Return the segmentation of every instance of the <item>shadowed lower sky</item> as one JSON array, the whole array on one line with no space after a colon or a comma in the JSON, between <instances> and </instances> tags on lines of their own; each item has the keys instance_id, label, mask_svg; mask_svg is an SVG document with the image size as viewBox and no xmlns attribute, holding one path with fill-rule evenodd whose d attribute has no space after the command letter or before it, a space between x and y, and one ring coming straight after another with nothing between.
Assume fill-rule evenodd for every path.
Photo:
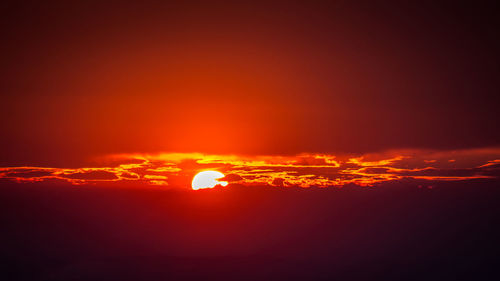
<instances>
[{"instance_id":1,"label":"shadowed lower sky","mask_svg":"<svg viewBox=\"0 0 500 281\"><path fill-rule=\"evenodd\" d=\"M376 3L372 1L292 1L252 3L147 1L130 4L120 1L18 2L3 3L0 89L2 96L0 107L0 165L8 166L84 167L91 157L121 153L198 152L206 154L282 155L347 153L356 154L399 149L428 149L445 151L499 146L500 142L498 123L499 64L496 5L480 1L461 4L419 1L412 4L387 1Z\"/></svg>"}]
</instances>

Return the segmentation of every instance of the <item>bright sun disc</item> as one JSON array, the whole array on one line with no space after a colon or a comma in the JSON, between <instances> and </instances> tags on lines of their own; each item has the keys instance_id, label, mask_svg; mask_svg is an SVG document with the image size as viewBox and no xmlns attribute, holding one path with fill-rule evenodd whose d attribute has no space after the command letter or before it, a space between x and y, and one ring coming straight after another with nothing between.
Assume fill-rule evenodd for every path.
<instances>
[{"instance_id":1,"label":"bright sun disc","mask_svg":"<svg viewBox=\"0 0 500 281\"><path fill-rule=\"evenodd\" d=\"M223 178L224 176L225 175L220 172L216 171L203 171L195 175L192 181L192 189L195 190L207 188L214 188L216 185L227 186L228 182L224 181L218 181L217 179Z\"/></svg>"}]
</instances>

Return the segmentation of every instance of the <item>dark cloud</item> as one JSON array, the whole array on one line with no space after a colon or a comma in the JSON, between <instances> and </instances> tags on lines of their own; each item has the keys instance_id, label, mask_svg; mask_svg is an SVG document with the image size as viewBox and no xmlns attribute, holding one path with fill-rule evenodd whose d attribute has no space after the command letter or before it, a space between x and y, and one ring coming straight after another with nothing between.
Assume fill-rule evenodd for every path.
<instances>
[{"instance_id":1,"label":"dark cloud","mask_svg":"<svg viewBox=\"0 0 500 281\"><path fill-rule=\"evenodd\" d=\"M46 171L40 171L34 170L32 171L24 171L26 172L19 171L9 172L5 174L5 177L10 177L17 178L15 177L24 178L34 178L51 176L53 175L52 172Z\"/></svg>"},{"instance_id":2,"label":"dark cloud","mask_svg":"<svg viewBox=\"0 0 500 281\"><path fill-rule=\"evenodd\" d=\"M243 180L243 179L240 175L234 174L227 174L226 176L220 179L217 180L221 181L236 182Z\"/></svg>"},{"instance_id":3,"label":"dark cloud","mask_svg":"<svg viewBox=\"0 0 500 281\"><path fill-rule=\"evenodd\" d=\"M73 179L84 180L113 180L118 179L118 178L115 173L104 171L90 171L86 172L80 172L68 174L60 175L63 178Z\"/></svg>"},{"instance_id":4,"label":"dark cloud","mask_svg":"<svg viewBox=\"0 0 500 281\"><path fill-rule=\"evenodd\" d=\"M271 184L274 186L283 187L285 186L285 180L281 178L275 178L272 182Z\"/></svg>"}]
</instances>

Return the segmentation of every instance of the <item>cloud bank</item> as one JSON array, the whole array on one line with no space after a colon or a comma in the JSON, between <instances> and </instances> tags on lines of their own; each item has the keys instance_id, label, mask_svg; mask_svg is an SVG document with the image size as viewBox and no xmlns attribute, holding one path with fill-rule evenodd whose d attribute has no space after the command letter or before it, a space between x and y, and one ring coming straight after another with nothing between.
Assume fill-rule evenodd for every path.
<instances>
[{"instance_id":1,"label":"cloud bank","mask_svg":"<svg viewBox=\"0 0 500 281\"><path fill-rule=\"evenodd\" d=\"M175 188L189 188L192 177L201 170L218 170L227 176L223 179L230 183L248 186L301 187L342 187L347 185L372 186L385 182L406 180L429 181L462 181L478 179L498 179L500 175L500 148L475 149L446 151L407 149L409 150L395 150L359 155L338 155L306 153L292 156L278 155L256 156L232 155L210 155L198 153L121 154L104 156L97 159L94 167L68 168L38 167L0 167L0 179L4 181L27 182L59 182L74 185L89 185L100 184L146 186L154 185Z\"/></svg>"}]
</instances>

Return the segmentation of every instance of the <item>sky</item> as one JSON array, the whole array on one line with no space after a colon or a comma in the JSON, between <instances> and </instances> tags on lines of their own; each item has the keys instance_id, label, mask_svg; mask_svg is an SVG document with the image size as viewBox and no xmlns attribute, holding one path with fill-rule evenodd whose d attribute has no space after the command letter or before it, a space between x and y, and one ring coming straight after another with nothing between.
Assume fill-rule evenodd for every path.
<instances>
[{"instance_id":1,"label":"sky","mask_svg":"<svg viewBox=\"0 0 500 281\"><path fill-rule=\"evenodd\" d=\"M448 174L474 177L491 176L492 172L462 172L497 163L500 132L497 128L499 99L497 18L494 4L483 2L459 4L424 1L413 3L358 1L268 1L264 2L182 1L147 1L124 3L120 1L67 1L21 4L13 1L2 4L7 13L2 19L2 74L0 78L1 101L0 178L5 179L20 171L23 179L69 175L82 175L94 168L106 168L110 178L122 178L117 172L122 164L149 165L160 158L165 164L165 174L152 174L159 183L174 170L189 172L179 167L179 159L167 159L171 154L205 167L206 162L224 164L224 171L252 181L249 170L257 168L264 170L272 163L313 166L306 173L300 166L291 172L276 168L261 173L283 173L264 179L268 183L288 180L290 185L337 185L334 181L350 183L354 168L363 177L361 169L378 168L369 172L369 178L415 174L440 177ZM366 159L375 155L376 161L399 158L383 166L358 164L349 159ZM115 155L122 155L124 163L102 166ZM316 180L305 183L299 177L307 175ZM262 164L245 167L235 162L241 162ZM427 162L406 164L412 158ZM455 159L454 154L467 155L466 159ZM76 181L80 176L62 176ZM325 166L336 167L325 173ZM145 181L146 174L136 174ZM396 168L408 171L387 171Z\"/></svg>"},{"instance_id":2,"label":"sky","mask_svg":"<svg viewBox=\"0 0 500 281\"><path fill-rule=\"evenodd\" d=\"M34 1L1 1L0 38L0 271L5 280L220 280L358 280L500 280L498 267L500 200L500 136L498 112L500 105L499 1L294 1L200 1L110 0Z\"/></svg>"}]
</instances>

